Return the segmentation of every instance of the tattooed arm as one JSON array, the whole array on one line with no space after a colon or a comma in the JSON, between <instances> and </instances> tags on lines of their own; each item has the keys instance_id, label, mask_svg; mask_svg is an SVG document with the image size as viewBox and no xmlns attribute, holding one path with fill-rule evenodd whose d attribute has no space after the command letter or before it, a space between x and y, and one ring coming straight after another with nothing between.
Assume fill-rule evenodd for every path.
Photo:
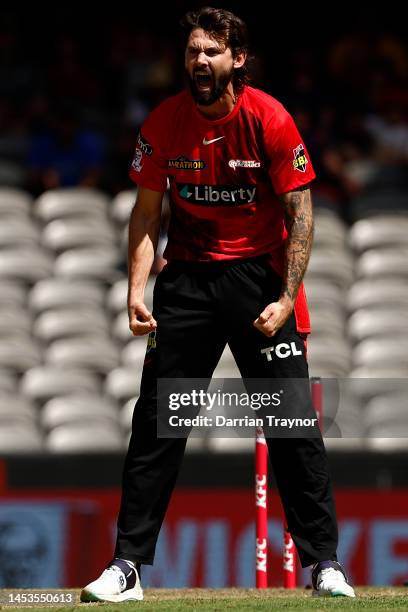
<instances>
[{"instance_id":1,"label":"tattooed arm","mask_svg":"<svg viewBox=\"0 0 408 612\"><path fill-rule=\"evenodd\" d=\"M282 327L292 312L297 294L299 288L306 270L310 255L313 237L313 222L312 205L310 189L306 186L284 194L280 198L285 210L285 222L288 233L288 237L286 242L285 257L281 294L278 301L268 305L253 324L267 336L273 336L278 329Z\"/></svg>"}]
</instances>

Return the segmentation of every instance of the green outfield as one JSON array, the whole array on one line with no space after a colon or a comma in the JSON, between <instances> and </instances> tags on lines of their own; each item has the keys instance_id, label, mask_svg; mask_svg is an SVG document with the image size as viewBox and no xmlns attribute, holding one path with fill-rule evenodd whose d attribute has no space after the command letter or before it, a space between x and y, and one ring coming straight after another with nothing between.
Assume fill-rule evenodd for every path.
<instances>
[{"instance_id":1,"label":"green outfield","mask_svg":"<svg viewBox=\"0 0 408 612\"><path fill-rule=\"evenodd\" d=\"M408 588L386 587L382 588L366 587L356 588L357 599L341 598L313 598L310 591L302 589L290 591L282 589L270 589L259 591L252 589L145 589L145 601L116 604L99 603L81 604L74 606L52 606L53 611L60 610L64 612L100 608L107 612L111 612L123 610L170 611L198 610L203 611L244 610L268 611L295 610L317 610L321 611L362 609L367 610L386 610L391 609L408 610ZM32 612L36 610L44 611L44 607L32 606L19 606L1 605L0 609L24 610L28 608ZM8 590L0 591L3 602Z\"/></svg>"}]
</instances>

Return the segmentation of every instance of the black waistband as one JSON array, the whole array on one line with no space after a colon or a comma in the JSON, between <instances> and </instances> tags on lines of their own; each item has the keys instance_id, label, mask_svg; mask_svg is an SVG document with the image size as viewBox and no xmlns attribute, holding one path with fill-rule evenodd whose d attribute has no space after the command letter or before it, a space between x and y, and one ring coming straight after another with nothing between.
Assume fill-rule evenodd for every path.
<instances>
[{"instance_id":1,"label":"black waistband","mask_svg":"<svg viewBox=\"0 0 408 612\"><path fill-rule=\"evenodd\" d=\"M259 255L250 257L229 259L199 261L185 260L173 259L169 261L166 267L170 267L190 268L188 269L197 268L203 270L207 268L209 269L230 267L247 263L258 263L267 261L271 257L270 253L266 253Z\"/></svg>"}]
</instances>

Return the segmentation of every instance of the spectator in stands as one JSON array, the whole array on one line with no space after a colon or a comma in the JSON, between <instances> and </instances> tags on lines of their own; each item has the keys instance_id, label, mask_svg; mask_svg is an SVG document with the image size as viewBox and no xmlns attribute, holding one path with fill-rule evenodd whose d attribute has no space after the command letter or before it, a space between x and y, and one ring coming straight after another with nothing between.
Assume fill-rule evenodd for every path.
<instances>
[{"instance_id":1,"label":"spectator in stands","mask_svg":"<svg viewBox=\"0 0 408 612\"><path fill-rule=\"evenodd\" d=\"M30 172L29 187L35 194L47 189L80 185L90 187L98 187L101 179L106 147L104 139L100 134L82 127L79 121L75 110L69 107L63 107L50 122L49 127L32 137L28 160L28 164Z\"/></svg>"}]
</instances>

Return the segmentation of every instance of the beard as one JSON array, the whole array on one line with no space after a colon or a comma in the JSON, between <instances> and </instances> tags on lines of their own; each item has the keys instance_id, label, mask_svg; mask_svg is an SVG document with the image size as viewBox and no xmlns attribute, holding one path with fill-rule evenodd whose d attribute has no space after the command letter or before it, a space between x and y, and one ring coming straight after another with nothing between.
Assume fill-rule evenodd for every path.
<instances>
[{"instance_id":1,"label":"beard","mask_svg":"<svg viewBox=\"0 0 408 612\"><path fill-rule=\"evenodd\" d=\"M187 72L188 83L194 100L197 104L204 106L209 106L215 103L225 92L233 77L234 71L233 67L215 75L209 72L211 79L208 91L200 91L199 87L198 87L195 75L197 71L193 72L193 77Z\"/></svg>"}]
</instances>

